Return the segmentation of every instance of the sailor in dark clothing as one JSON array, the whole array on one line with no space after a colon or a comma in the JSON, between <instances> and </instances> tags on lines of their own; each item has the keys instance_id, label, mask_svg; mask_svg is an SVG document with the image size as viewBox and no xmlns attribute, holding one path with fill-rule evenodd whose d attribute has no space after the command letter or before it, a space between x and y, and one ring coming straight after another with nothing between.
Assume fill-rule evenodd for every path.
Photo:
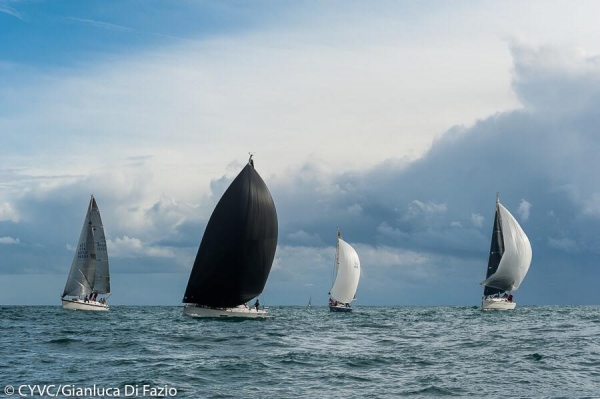
<instances>
[{"instance_id":1,"label":"sailor in dark clothing","mask_svg":"<svg viewBox=\"0 0 600 399\"><path fill-rule=\"evenodd\" d=\"M257 312L258 312L260 304L258 298L257 298L255 303L254 306L255 307Z\"/></svg>"}]
</instances>

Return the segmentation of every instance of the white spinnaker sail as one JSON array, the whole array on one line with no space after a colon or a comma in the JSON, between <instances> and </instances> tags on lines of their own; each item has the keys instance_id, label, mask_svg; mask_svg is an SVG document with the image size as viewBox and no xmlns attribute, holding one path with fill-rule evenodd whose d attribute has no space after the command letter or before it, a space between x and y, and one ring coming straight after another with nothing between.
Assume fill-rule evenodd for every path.
<instances>
[{"instance_id":1,"label":"white spinnaker sail","mask_svg":"<svg viewBox=\"0 0 600 399\"><path fill-rule=\"evenodd\" d=\"M338 237L338 262L339 262L335 281L330 292L332 297L337 300L344 303L350 303L354 298L358 286L360 275L360 261L358 255L352 246L347 243L342 239Z\"/></svg>"},{"instance_id":2,"label":"white spinnaker sail","mask_svg":"<svg viewBox=\"0 0 600 399\"><path fill-rule=\"evenodd\" d=\"M504 245L504 252L497 270L495 273L481 283L484 285L497 288L506 291L514 291L518 289L529 269L532 257L532 249L528 238L516 220L512 215L502 204L498 203L500 213L502 230Z\"/></svg>"}]
</instances>

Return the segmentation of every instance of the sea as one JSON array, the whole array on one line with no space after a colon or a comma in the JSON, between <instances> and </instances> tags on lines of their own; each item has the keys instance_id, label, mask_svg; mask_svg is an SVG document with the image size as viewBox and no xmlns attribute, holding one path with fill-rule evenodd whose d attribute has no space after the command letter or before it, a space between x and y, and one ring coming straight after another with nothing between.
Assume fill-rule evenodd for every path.
<instances>
[{"instance_id":1,"label":"sea","mask_svg":"<svg viewBox=\"0 0 600 399\"><path fill-rule=\"evenodd\" d=\"M113 306L109 312L67 311L58 306L0 306L0 397L123 398L175 397L180 398L436 398L444 397L503 398L600 398L600 306L519 306L513 311L482 311L477 307L379 307L357 306L351 314L330 313L327 307L269 307L270 318L264 320L196 319L183 316L181 307L139 307Z\"/></svg>"}]
</instances>

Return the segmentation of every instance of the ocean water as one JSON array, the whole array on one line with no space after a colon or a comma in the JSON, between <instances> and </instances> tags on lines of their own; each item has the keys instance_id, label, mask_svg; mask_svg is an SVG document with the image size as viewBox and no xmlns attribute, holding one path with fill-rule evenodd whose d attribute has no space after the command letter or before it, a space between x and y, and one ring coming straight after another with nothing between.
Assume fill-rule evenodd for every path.
<instances>
[{"instance_id":1,"label":"ocean water","mask_svg":"<svg viewBox=\"0 0 600 399\"><path fill-rule=\"evenodd\" d=\"M271 318L264 320L234 320L194 319L182 316L180 307L134 307L114 306L106 313L67 311L58 306L38 307L0 307L0 397L76 397L80 398L119 397L236 398L402 398L473 397L484 398L531 397L600 397L600 307L518 307L515 311L485 312L469 307L357 307L353 314L330 313L326 307L270 307Z\"/></svg>"}]
</instances>

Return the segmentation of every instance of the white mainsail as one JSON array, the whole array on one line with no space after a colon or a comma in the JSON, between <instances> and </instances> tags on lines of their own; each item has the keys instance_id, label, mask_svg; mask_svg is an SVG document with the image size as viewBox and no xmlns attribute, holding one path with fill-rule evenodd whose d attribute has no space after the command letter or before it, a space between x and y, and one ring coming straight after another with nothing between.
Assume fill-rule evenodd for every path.
<instances>
[{"instance_id":1,"label":"white mainsail","mask_svg":"<svg viewBox=\"0 0 600 399\"><path fill-rule=\"evenodd\" d=\"M331 296L338 301L345 303L351 303L353 300L358 286L360 275L360 261L357 253L351 245L347 243L340 237L338 237L337 256L337 272L334 284L330 292Z\"/></svg>"},{"instance_id":2,"label":"white mainsail","mask_svg":"<svg viewBox=\"0 0 600 399\"><path fill-rule=\"evenodd\" d=\"M500 289L506 291L514 291L518 289L529 269L532 257L532 250L530 242L528 238L517 221L507 209L502 204L498 203L498 208L500 212L500 218L504 244L504 251L498 267L495 273L480 283L483 285Z\"/></svg>"},{"instance_id":3,"label":"white mainsail","mask_svg":"<svg viewBox=\"0 0 600 399\"><path fill-rule=\"evenodd\" d=\"M70 271L63 294L63 296L76 296L85 295L95 292L99 294L106 294L110 293L110 283L108 257L106 239L98 207L92 195L90 202L73 260Z\"/></svg>"}]
</instances>

